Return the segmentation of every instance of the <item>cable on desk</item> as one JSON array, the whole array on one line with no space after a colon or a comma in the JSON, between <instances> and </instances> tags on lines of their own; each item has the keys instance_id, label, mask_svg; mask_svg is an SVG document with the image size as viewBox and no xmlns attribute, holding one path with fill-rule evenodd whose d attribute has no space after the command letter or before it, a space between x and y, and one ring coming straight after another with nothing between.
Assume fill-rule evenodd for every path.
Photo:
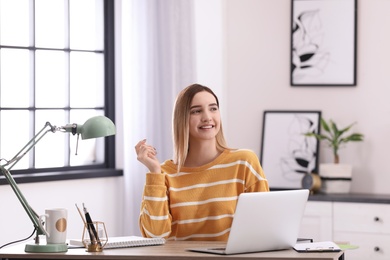
<instances>
[{"instance_id":1,"label":"cable on desk","mask_svg":"<svg viewBox=\"0 0 390 260\"><path fill-rule=\"evenodd\" d=\"M19 240L13 241L0 246L0 249L2 249L2 248L12 244L25 241L29 239L35 234L36 228L34 228L34 229L31 235L30 235L26 238Z\"/></svg>"}]
</instances>

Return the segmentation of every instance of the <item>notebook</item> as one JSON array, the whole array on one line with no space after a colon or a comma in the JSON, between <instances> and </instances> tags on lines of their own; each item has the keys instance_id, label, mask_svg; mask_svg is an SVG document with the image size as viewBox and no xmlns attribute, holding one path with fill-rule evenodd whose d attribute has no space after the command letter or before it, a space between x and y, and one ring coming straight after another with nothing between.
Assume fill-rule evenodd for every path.
<instances>
[{"instance_id":1,"label":"notebook","mask_svg":"<svg viewBox=\"0 0 390 260\"><path fill-rule=\"evenodd\" d=\"M148 238L137 236L125 236L123 237L112 237L108 238L107 244L104 247L104 249L120 248L131 247L147 246L160 245L165 244L165 239L163 238ZM70 240L69 241L69 246L72 247L84 247L84 243L80 240L72 239Z\"/></svg>"},{"instance_id":2,"label":"notebook","mask_svg":"<svg viewBox=\"0 0 390 260\"><path fill-rule=\"evenodd\" d=\"M303 189L301 190L291 190L264 192L258 192L244 193L240 194L227 243L225 248L193 248L187 249L190 251L228 255L233 254L255 252L280 250L291 248L296 244L299 233L301 221L309 194L309 190Z\"/></svg>"}]
</instances>

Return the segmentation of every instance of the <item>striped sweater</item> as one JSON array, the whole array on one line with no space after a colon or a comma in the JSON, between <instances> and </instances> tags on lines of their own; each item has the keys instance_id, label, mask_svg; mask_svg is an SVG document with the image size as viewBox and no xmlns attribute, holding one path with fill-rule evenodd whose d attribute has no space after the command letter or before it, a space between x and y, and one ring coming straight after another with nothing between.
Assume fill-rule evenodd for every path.
<instances>
[{"instance_id":1,"label":"striped sweater","mask_svg":"<svg viewBox=\"0 0 390 260\"><path fill-rule=\"evenodd\" d=\"M140 220L140 228L144 237L164 237L170 240L214 240L227 241L239 193L247 192L269 191L269 186L259 162L257 155L253 151L241 150L226 150L213 161L200 167L182 167L178 174L177 167L170 159L162 164L162 174L147 173L141 207Z\"/></svg>"}]
</instances>

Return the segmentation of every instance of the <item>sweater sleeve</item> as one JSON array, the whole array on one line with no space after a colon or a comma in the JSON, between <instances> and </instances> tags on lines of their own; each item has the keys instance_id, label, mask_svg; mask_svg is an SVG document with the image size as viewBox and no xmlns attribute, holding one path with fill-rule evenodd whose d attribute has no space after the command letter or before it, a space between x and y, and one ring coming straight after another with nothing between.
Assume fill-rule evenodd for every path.
<instances>
[{"instance_id":1,"label":"sweater sleeve","mask_svg":"<svg viewBox=\"0 0 390 260\"><path fill-rule=\"evenodd\" d=\"M247 186L246 188L246 192L259 192L270 191L269 186L269 184L264 173L259 160L257 156L254 152L249 152L247 156L247 162L249 165L249 167L247 167L248 171L246 179Z\"/></svg>"},{"instance_id":2,"label":"sweater sleeve","mask_svg":"<svg viewBox=\"0 0 390 260\"><path fill-rule=\"evenodd\" d=\"M142 198L141 206L141 210L139 220L139 224L141 232L144 237L162 237L167 238L171 232L171 222L172 218L170 214L169 209L167 193L167 188L165 184L165 178L164 174L159 174L148 173L146 176L146 181Z\"/></svg>"}]
</instances>

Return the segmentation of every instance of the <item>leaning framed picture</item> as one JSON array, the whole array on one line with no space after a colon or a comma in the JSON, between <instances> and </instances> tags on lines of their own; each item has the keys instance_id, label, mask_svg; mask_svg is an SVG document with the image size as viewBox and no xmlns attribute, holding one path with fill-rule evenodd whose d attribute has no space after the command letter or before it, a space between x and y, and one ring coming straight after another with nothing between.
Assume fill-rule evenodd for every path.
<instances>
[{"instance_id":1,"label":"leaning framed picture","mask_svg":"<svg viewBox=\"0 0 390 260\"><path fill-rule=\"evenodd\" d=\"M260 160L263 169L269 183L270 188L275 189L283 189L302 188L302 178L308 173L318 173L318 163L319 143L317 139L313 137L306 137L304 134L308 132L320 133L320 125L321 111L288 111L266 110L263 115L263 124Z\"/></svg>"},{"instance_id":2,"label":"leaning framed picture","mask_svg":"<svg viewBox=\"0 0 390 260\"><path fill-rule=\"evenodd\" d=\"M357 0L292 0L291 9L291 75L290 80L292 86L356 86L356 57L357 49L356 45L357 33Z\"/></svg>"}]
</instances>

